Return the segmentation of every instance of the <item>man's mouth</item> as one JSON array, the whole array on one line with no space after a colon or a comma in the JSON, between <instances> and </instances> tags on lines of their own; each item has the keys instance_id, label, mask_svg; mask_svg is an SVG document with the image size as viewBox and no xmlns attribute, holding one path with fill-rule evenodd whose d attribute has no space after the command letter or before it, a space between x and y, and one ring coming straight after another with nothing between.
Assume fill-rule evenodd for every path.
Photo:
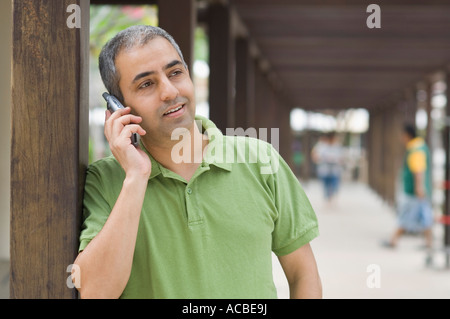
<instances>
[{"instance_id":1,"label":"man's mouth","mask_svg":"<svg viewBox=\"0 0 450 319\"><path fill-rule=\"evenodd\" d=\"M181 104L183 105L180 105L176 107L171 109L163 114L164 116L172 114L177 112L181 110L185 105L186 104Z\"/></svg>"}]
</instances>

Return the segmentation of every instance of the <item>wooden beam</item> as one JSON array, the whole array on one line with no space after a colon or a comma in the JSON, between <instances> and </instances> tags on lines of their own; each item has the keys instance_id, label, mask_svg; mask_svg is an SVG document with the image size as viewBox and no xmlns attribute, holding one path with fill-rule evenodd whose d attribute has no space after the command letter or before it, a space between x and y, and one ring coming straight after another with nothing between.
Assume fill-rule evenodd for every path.
<instances>
[{"instance_id":1,"label":"wooden beam","mask_svg":"<svg viewBox=\"0 0 450 319\"><path fill-rule=\"evenodd\" d=\"M77 292L66 285L67 267L72 264L77 254L85 170L88 159L88 98L89 0L13 0L12 122L11 157L11 249L10 298L76 298ZM77 4L81 10L81 28L70 29L67 25L67 20L71 13L66 13L70 4Z\"/></svg>"},{"instance_id":2,"label":"wooden beam","mask_svg":"<svg viewBox=\"0 0 450 319\"><path fill-rule=\"evenodd\" d=\"M333 6L360 5L367 6L375 1L371 0L300 0L235 0L231 0L231 3L238 5L253 5L260 6L267 5L271 6L278 5L284 6L289 5L316 6L323 6L328 5ZM449 4L447 0L379 0L375 2L380 5L387 5L406 6L408 7L418 5L447 5Z\"/></svg>"},{"instance_id":3,"label":"wooden beam","mask_svg":"<svg viewBox=\"0 0 450 319\"><path fill-rule=\"evenodd\" d=\"M450 117L450 67L448 67L446 71L444 80L447 86L445 95L446 93L447 102L445 108L446 124L442 131L443 137L442 141L445 153L445 165L444 169L445 179L445 185L449 185L450 177L450 125L449 121ZM446 267L450 269L450 226L447 222L444 226L444 247L446 250ZM444 196L443 215L448 219L450 215L450 188L446 187L444 191Z\"/></svg>"},{"instance_id":4,"label":"wooden beam","mask_svg":"<svg viewBox=\"0 0 450 319\"><path fill-rule=\"evenodd\" d=\"M159 26L171 34L179 46L191 73L193 72L194 52L194 42L195 30L197 23L197 2L194 0L160 0L158 3L158 8Z\"/></svg>"},{"instance_id":5,"label":"wooden beam","mask_svg":"<svg viewBox=\"0 0 450 319\"><path fill-rule=\"evenodd\" d=\"M225 133L226 127L230 128L235 126L235 113L233 92L235 87L234 64L235 60L235 45L233 37L232 13L228 6L217 3L212 3L209 8L209 20L210 62L209 93L210 116L211 120L215 122L218 128Z\"/></svg>"},{"instance_id":6,"label":"wooden beam","mask_svg":"<svg viewBox=\"0 0 450 319\"><path fill-rule=\"evenodd\" d=\"M91 0L91 4L96 5L152 5L157 4L158 0Z\"/></svg>"},{"instance_id":7,"label":"wooden beam","mask_svg":"<svg viewBox=\"0 0 450 319\"><path fill-rule=\"evenodd\" d=\"M11 1L0 2L0 23L2 27L0 30L0 38L4 41L0 51L0 70L2 70L0 77L0 95L2 98L2 103L0 107L1 116L0 121L0 144L3 148L0 157L0 251L0 260L9 260L9 242L10 233L9 229L10 219L10 151L10 145L11 121L10 117L11 107L11 60L12 34L11 30L12 26L12 5ZM7 297L1 292L2 297ZM4 284L0 283L0 287Z\"/></svg>"},{"instance_id":8,"label":"wooden beam","mask_svg":"<svg viewBox=\"0 0 450 319\"><path fill-rule=\"evenodd\" d=\"M250 54L250 44L248 38L240 38L236 40L236 101L235 99L236 107L236 121L235 123L236 127L241 127L245 129L254 126L254 109L255 105L254 98L255 93L254 86L254 61Z\"/></svg>"}]
</instances>

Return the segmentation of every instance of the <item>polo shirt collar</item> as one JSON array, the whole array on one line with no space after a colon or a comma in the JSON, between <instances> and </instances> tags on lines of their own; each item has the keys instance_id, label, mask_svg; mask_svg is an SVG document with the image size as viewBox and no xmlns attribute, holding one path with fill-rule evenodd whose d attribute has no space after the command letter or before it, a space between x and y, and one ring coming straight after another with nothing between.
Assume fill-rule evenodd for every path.
<instances>
[{"instance_id":1,"label":"polo shirt collar","mask_svg":"<svg viewBox=\"0 0 450 319\"><path fill-rule=\"evenodd\" d=\"M225 150L225 141L224 137L222 133L212 121L204 117L200 116L196 116L195 119L196 123L201 124L202 128L201 132L208 135L209 141L208 148L215 147L213 148ZM228 171L232 171L232 163L228 163L223 159L218 159L213 156L208 152L204 152L206 153L204 157L202 162L202 166L206 166L213 165L224 170ZM141 139L140 144L141 149L148 155L151 161L152 168L149 180L157 176L162 173L161 164L155 160L145 147Z\"/></svg>"},{"instance_id":2,"label":"polo shirt collar","mask_svg":"<svg viewBox=\"0 0 450 319\"><path fill-rule=\"evenodd\" d=\"M412 149L420 146L424 144L424 142L423 138L419 137L415 137L417 138L414 138L408 142L406 148L408 149Z\"/></svg>"},{"instance_id":3,"label":"polo shirt collar","mask_svg":"<svg viewBox=\"0 0 450 319\"><path fill-rule=\"evenodd\" d=\"M227 171L232 171L232 163L227 163L225 153L226 149L225 144L225 139L222 133L212 121L208 119L201 116L196 116L195 119L197 123L201 123L202 128L202 132L208 136L209 142L205 155L203 159L203 163L216 166L217 167ZM212 149L212 148L223 151L223 155L221 159L211 155L211 152L208 152L208 149Z\"/></svg>"}]
</instances>

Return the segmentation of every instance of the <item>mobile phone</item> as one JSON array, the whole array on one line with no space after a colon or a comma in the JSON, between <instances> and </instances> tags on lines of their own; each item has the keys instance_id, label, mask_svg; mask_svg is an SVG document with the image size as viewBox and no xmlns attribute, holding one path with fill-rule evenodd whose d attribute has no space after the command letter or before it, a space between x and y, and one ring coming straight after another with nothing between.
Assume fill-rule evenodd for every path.
<instances>
[{"instance_id":1,"label":"mobile phone","mask_svg":"<svg viewBox=\"0 0 450 319\"><path fill-rule=\"evenodd\" d=\"M107 108L112 114L120 108L124 108L124 107L118 99L113 95L109 94L105 92L102 96L106 100L107 104ZM139 139L140 137L137 133L133 133L131 137L131 141L134 146L138 148L139 143Z\"/></svg>"}]
</instances>

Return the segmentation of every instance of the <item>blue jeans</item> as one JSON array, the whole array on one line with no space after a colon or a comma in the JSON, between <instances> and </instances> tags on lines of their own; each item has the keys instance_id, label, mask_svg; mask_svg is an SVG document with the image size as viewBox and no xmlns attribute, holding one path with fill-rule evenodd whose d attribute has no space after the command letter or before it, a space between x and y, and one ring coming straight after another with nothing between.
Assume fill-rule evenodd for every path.
<instances>
[{"instance_id":1,"label":"blue jeans","mask_svg":"<svg viewBox=\"0 0 450 319\"><path fill-rule=\"evenodd\" d=\"M398 219L399 227L407 231L414 232L420 232L432 226L433 222L433 217L431 204L428 199L423 199L408 195L404 195L404 197L399 207L399 212Z\"/></svg>"},{"instance_id":2,"label":"blue jeans","mask_svg":"<svg viewBox=\"0 0 450 319\"><path fill-rule=\"evenodd\" d=\"M325 199L329 199L334 195L337 193L339 187L340 177L337 175L327 175L322 177L322 179L324 187Z\"/></svg>"}]
</instances>

